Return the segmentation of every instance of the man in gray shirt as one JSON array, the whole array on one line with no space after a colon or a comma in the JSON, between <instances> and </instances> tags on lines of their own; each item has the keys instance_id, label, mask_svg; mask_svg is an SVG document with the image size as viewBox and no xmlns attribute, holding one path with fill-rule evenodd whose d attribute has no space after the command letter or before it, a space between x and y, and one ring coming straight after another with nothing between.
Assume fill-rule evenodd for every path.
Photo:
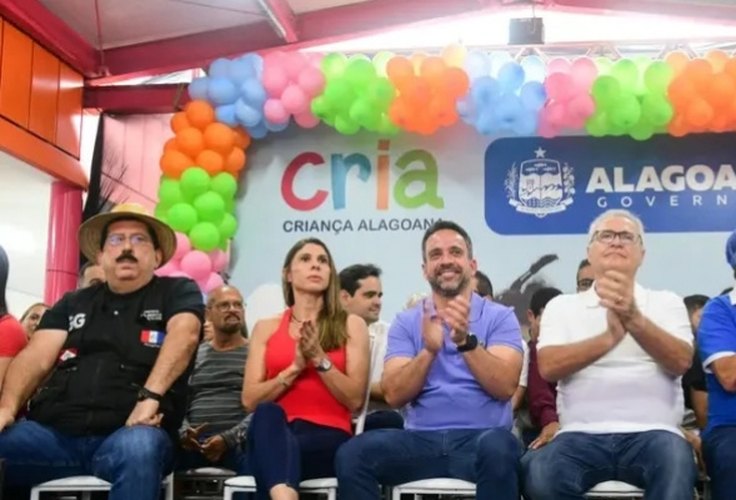
<instances>
[{"instance_id":1,"label":"man in gray shirt","mask_svg":"<svg viewBox=\"0 0 736 500\"><path fill-rule=\"evenodd\" d=\"M235 287L223 286L210 292L207 303L206 316L213 326L214 336L210 341L204 341L198 349L194 368L189 385L190 392L188 409L180 431L182 450L178 470L209 466L217 466L232 470L241 475L248 474L247 458L244 449L245 435L249 419L241 403L241 394L247 350L247 341L242 335L245 315L243 297Z\"/></svg>"}]
</instances>

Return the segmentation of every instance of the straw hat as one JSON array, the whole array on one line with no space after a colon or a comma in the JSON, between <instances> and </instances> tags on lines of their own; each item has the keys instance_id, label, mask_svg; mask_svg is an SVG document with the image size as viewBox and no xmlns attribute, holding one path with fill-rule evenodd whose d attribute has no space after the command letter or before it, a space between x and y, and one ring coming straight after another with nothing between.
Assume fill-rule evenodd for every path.
<instances>
[{"instance_id":1,"label":"straw hat","mask_svg":"<svg viewBox=\"0 0 736 500\"><path fill-rule=\"evenodd\" d=\"M116 206L109 212L97 215L84 222L80 227L78 233L78 238L81 251L89 261L96 262L98 254L102 247L102 234L104 229L117 220L134 220L139 221L149 226L156 236L163 256L161 266L169 261L176 251L176 239L174 231L166 224L152 216L142 205L135 203L124 203Z\"/></svg>"}]
</instances>

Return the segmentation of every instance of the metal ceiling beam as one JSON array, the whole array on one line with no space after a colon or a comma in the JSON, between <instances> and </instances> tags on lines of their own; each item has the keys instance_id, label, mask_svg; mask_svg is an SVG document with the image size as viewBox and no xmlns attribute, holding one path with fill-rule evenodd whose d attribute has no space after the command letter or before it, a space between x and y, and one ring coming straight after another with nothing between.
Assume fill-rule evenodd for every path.
<instances>
[{"instance_id":1,"label":"metal ceiling beam","mask_svg":"<svg viewBox=\"0 0 736 500\"><path fill-rule=\"evenodd\" d=\"M731 5L707 3L700 3L696 4L670 0L555 0L554 5L557 7L578 10L586 10L598 12L607 11L637 13L676 17L682 17L691 19L716 21L723 24L736 24L736 4Z\"/></svg>"},{"instance_id":2,"label":"metal ceiling beam","mask_svg":"<svg viewBox=\"0 0 736 500\"><path fill-rule=\"evenodd\" d=\"M95 48L43 5L39 0L0 0L0 16L13 24L70 66L87 77L100 76L99 55Z\"/></svg>"},{"instance_id":3,"label":"metal ceiling beam","mask_svg":"<svg viewBox=\"0 0 736 500\"><path fill-rule=\"evenodd\" d=\"M190 100L186 90L186 84L147 84L145 85L121 85L88 87L84 88L84 108L92 108L115 114L131 114L172 113L177 111Z\"/></svg>"},{"instance_id":4,"label":"metal ceiling beam","mask_svg":"<svg viewBox=\"0 0 736 500\"><path fill-rule=\"evenodd\" d=\"M148 76L197 67L203 67L216 58L239 55L249 52L268 50L286 45L268 22L264 22L175 38L105 50L105 62L111 76L92 81L93 84L105 84L137 76ZM305 13L296 17L296 30L300 37L297 43L288 44L290 48L300 48L337 41L364 34L380 32L396 26L454 16L460 16L487 9L475 0L401 0L372 0L366 2Z\"/></svg>"},{"instance_id":5,"label":"metal ceiling beam","mask_svg":"<svg viewBox=\"0 0 736 500\"><path fill-rule=\"evenodd\" d=\"M298 41L298 36L296 18L291 8L286 0L258 0L258 3L268 16L271 22L283 40L287 43L294 43Z\"/></svg>"}]
</instances>

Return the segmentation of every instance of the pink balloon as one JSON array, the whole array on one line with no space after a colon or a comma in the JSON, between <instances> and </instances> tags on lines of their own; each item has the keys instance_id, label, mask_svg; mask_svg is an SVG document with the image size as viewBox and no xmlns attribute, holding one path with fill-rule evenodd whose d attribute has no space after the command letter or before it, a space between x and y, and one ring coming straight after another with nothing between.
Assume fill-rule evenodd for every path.
<instances>
[{"instance_id":1,"label":"pink balloon","mask_svg":"<svg viewBox=\"0 0 736 500\"><path fill-rule=\"evenodd\" d=\"M309 99L302 89L298 85L290 84L284 91L281 97L281 102L285 110L290 114L299 114L307 111L310 103Z\"/></svg>"},{"instance_id":2,"label":"pink balloon","mask_svg":"<svg viewBox=\"0 0 736 500\"><path fill-rule=\"evenodd\" d=\"M190 277L186 272L180 271L175 271L168 276L171 277L176 277L187 278L191 279L191 275Z\"/></svg>"},{"instance_id":3,"label":"pink balloon","mask_svg":"<svg viewBox=\"0 0 736 500\"><path fill-rule=\"evenodd\" d=\"M269 96L274 97L279 97L283 92L289 83L289 79L284 69L278 66L264 67L262 78L262 82L265 89Z\"/></svg>"},{"instance_id":4,"label":"pink balloon","mask_svg":"<svg viewBox=\"0 0 736 500\"><path fill-rule=\"evenodd\" d=\"M567 74L558 72L548 75L545 81L545 88L547 92L547 98L558 101L566 101L571 97L574 90L571 77Z\"/></svg>"},{"instance_id":5,"label":"pink balloon","mask_svg":"<svg viewBox=\"0 0 736 500\"><path fill-rule=\"evenodd\" d=\"M570 72L573 83L579 91L589 92L595 79L598 77L598 70L594 61L587 57L582 57L575 60L572 64Z\"/></svg>"},{"instance_id":6,"label":"pink balloon","mask_svg":"<svg viewBox=\"0 0 736 500\"><path fill-rule=\"evenodd\" d=\"M276 50L268 52L264 55L263 59L264 69L273 66L278 67L282 66L286 58L286 53L280 50Z\"/></svg>"},{"instance_id":7,"label":"pink balloon","mask_svg":"<svg viewBox=\"0 0 736 500\"><path fill-rule=\"evenodd\" d=\"M595 111L595 103L592 97L586 93L582 93L573 97L568 103L567 108L570 123L573 128L582 128L589 117L592 116Z\"/></svg>"},{"instance_id":8,"label":"pink balloon","mask_svg":"<svg viewBox=\"0 0 736 500\"><path fill-rule=\"evenodd\" d=\"M554 126L544 119L540 119L539 121L537 133L542 137L547 138L553 138L560 134L560 129Z\"/></svg>"},{"instance_id":9,"label":"pink balloon","mask_svg":"<svg viewBox=\"0 0 736 500\"><path fill-rule=\"evenodd\" d=\"M300 114L294 116L296 122L300 127L308 129L316 127L320 123L320 119L314 115L311 111L307 111L307 112Z\"/></svg>"},{"instance_id":10,"label":"pink balloon","mask_svg":"<svg viewBox=\"0 0 736 500\"><path fill-rule=\"evenodd\" d=\"M571 65L570 61L564 58L559 57L553 59L548 62L547 67L547 74L550 75L554 73L569 73L571 69Z\"/></svg>"},{"instance_id":11,"label":"pink balloon","mask_svg":"<svg viewBox=\"0 0 736 500\"><path fill-rule=\"evenodd\" d=\"M304 69L300 74L298 78L298 83L302 90L310 97L315 97L323 92L325 85L325 79L323 73L319 70L321 69L311 66Z\"/></svg>"},{"instance_id":12,"label":"pink balloon","mask_svg":"<svg viewBox=\"0 0 736 500\"><path fill-rule=\"evenodd\" d=\"M217 288L224 285L224 282L222 278L219 274L212 272L204 282L204 286L201 287L206 294Z\"/></svg>"},{"instance_id":13,"label":"pink balloon","mask_svg":"<svg viewBox=\"0 0 736 500\"><path fill-rule=\"evenodd\" d=\"M182 271L186 273L196 281L205 280L212 271L212 264L208 254L198 250L193 250L183 257L180 267Z\"/></svg>"},{"instance_id":14,"label":"pink balloon","mask_svg":"<svg viewBox=\"0 0 736 500\"><path fill-rule=\"evenodd\" d=\"M286 110L282 102L277 99L271 98L266 101L264 108L264 116L270 122L279 124L286 123L289 119L289 114Z\"/></svg>"},{"instance_id":15,"label":"pink balloon","mask_svg":"<svg viewBox=\"0 0 736 500\"><path fill-rule=\"evenodd\" d=\"M297 51L287 52L282 66L286 72L291 81L295 81L308 63L307 58Z\"/></svg>"},{"instance_id":16,"label":"pink balloon","mask_svg":"<svg viewBox=\"0 0 736 500\"><path fill-rule=\"evenodd\" d=\"M191 244L187 235L179 232L175 232L176 240L176 249L172 260L179 262L183 256L187 254L191 249Z\"/></svg>"},{"instance_id":17,"label":"pink balloon","mask_svg":"<svg viewBox=\"0 0 736 500\"><path fill-rule=\"evenodd\" d=\"M176 260L173 259L168 262L154 271L154 274L161 277L170 276L174 273L180 271L179 265Z\"/></svg>"},{"instance_id":18,"label":"pink balloon","mask_svg":"<svg viewBox=\"0 0 736 500\"><path fill-rule=\"evenodd\" d=\"M543 108L544 120L549 124L555 127L560 128L566 125L567 111L566 106L559 102L550 102Z\"/></svg>"},{"instance_id":19,"label":"pink balloon","mask_svg":"<svg viewBox=\"0 0 736 500\"><path fill-rule=\"evenodd\" d=\"M229 263L229 257L227 253L220 249L216 249L208 253L212 263L212 267L213 271L217 273L221 272L226 269Z\"/></svg>"}]
</instances>

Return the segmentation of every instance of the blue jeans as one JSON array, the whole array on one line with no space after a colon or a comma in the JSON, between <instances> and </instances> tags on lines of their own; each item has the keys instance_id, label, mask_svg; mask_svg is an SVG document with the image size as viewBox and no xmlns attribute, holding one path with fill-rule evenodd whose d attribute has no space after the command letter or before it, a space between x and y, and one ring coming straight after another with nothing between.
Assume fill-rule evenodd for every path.
<instances>
[{"instance_id":1,"label":"blue jeans","mask_svg":"<svg viewBox=\"0 0 736 500\"><path fill-rule=\"evenodd\" d=\"M708 474L710 478L712 500L731 500L736 492L736 426L725 426L712 429L705 433L702 438L703 457L705 461Z\"/></svg>"},{"instance_id":2,"label":"blue jeans","mask_svg":"<svg viewBox=\"0 0 736 500\"><path fill-rule=\"evenodd\" d=\"M692 448L684 438L667 431L649 431L636 433L606 434L593 434L577 432L562 433L541 449L527 452L521 460L523 479L523 494L526 499L537 500L582 500L586 492L598 483L610 480L622 481L645 490L646 499L659 500L692 500L697 471Z\"/></svg>"},{"instance_id":3,"label":"blue jeans","mask_svg":"<svg viewBox=\"0 0 736 500\"><path fill-rule=\"evenodd\" d=\"M171 471L173 462L173 447L170 437L160 428L145 426L123 427L108 436L73 437L61 433L33 421L23 420L0 433L0 456L6 460L6 483L11 487L27 487L47 481L78 475L93 475L112 483L109 500L158 500L161 490L161 481Z\"/></svg>"},{"instance_id":4,"label":"blue jeans","mask_svg":"<svg viewBox=\"0 0 736 500\"><path fill-rule=\"evenodd\" d=\"M343 445L337 452L336 467L340 498L348 500L371 500L380 498L379 484L395 485L416 480L443 477L462 479L477 483L477 498L501 500L519 500L518 475L519 461L522 451L520 442L506 429L416 431L385 429L361 434Z\"/></svg>"},{"instance_id":5,"label":"blue jeans","mask_svg":"<svg viewBox=\"0 0 736 500\"><path fill-rule=\"evenodd\" d=\"M297 490L301 480L334 476L334 459L335 453L341 444L350 439L350 434L340 429L323 426L302 420L298 420L288 423L284 410L277 403L262 403L256 408L249 426L247 439L249 460L256 482L258 499L268 499L271 488L280 484L285 484Z\"/></svg>"},{"instance_id":6,"label":"blue jeans","mask_svg":"<svg viewBox=\"0 0 736 500\"><path fill-rule=\"evenodd\" d=\"M217 462L210 462L201 452L186 450L181 450L178 456L176 467L176 471L184 471L192 469L208 467L217 467L227 469L233 471L238 475L251 475L248 457L246 453L240 449L228 449Z\"/></svg>"},{"instance_id":7,"label":"blue jeans","mask_svg":"<svg viewBox=\"0 0 736 500\"><path fill-rule=\"evenodd\" d=\"M364 428L364 432L381 429L403 429L404 423L402 415L395 411L391 410L380 410L367 414L366 416Z\"/></svg>"}]
</instances>

